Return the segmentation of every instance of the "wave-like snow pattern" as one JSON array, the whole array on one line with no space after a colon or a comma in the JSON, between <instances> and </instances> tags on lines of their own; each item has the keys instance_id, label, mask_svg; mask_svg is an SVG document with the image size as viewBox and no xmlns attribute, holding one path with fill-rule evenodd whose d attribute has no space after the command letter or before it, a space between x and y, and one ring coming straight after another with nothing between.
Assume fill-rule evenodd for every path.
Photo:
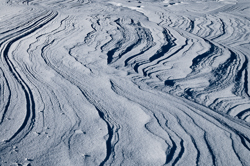
<instances>
[{"instance_id":1,"label":"wave-like snow pattern","mask_svg":"<svg viewBox=\"0 0 250 166\"><path fill-rule=\"evenodd\" d=\"M0 146L0 165L44 165L49 166L102 165L151 166L162 165L194 165L205 166L210 165L247 166L250 162L250 99L249 72L250 32L250 3L246 0L201 1L185 0L134 0L126 1L116 0L112 1L104 0L51 0L5 0L0 3Z\"/></svg>"}]
</instances>

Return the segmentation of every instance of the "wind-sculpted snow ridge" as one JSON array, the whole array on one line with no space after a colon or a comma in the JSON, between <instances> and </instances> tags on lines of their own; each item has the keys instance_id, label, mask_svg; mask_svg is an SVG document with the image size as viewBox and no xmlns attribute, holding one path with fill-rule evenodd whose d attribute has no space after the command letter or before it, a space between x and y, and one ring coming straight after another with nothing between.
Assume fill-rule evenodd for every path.
<instances>
[{"instance_id":1,"label":"wind-sculpted snow ridge","mask_svg":"<svg viewBox=\"0 0 250 166\"><path fill-rule=\"evenodd\" d=\"M250 165L250 115L249 84L250 20L250 3L246 0L193 1L189 0L132 0L126 1L116 0L112 1L104 0L6 0L0 2L0 109L0 165L53 166L108 165L143 166L172 165L191 166L195 165L204 166L212 165L229 166Z\"/></svg>"}]
</instances>

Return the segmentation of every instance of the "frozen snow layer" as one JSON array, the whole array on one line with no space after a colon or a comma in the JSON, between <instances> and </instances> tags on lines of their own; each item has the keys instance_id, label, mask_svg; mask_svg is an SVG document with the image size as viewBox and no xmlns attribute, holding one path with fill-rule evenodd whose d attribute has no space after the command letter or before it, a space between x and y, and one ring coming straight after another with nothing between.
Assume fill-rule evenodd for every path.
<instances>
[{"instance_id":1,"label":"frozen snow layer","mask_svg":"<svg viewBox=\"0 0 250 166\"><path fill-rule=\"evenodd\" d=\"M151 166L162 165L226 165L231 166L250 165L250 142L249 58L250 46L250 4L247 0L231 1L157 0L126 1L116 0L50 0L6 0L0 2L0 151L0 165L44 165L49 166L102 165Z\"/></svg>"}]
</instances>

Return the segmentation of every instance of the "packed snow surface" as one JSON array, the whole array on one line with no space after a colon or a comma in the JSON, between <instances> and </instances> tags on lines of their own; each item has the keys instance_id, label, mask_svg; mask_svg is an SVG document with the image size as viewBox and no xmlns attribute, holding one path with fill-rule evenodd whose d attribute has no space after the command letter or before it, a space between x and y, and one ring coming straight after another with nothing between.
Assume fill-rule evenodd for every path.
<instances>
[{"instance_id":1,"label":"packed snow surface","mask_svg":"<svg viewBox=\"0 0 250 166\"><path fill-rule=\"evenodd\" d=\"M16 165L29 166L119 166L154 166L167 165L190 166L250 166L250 160L250 31L250 0L242 0L110 0L0 0L0 166Z\"/></svg>"}]
</instances>

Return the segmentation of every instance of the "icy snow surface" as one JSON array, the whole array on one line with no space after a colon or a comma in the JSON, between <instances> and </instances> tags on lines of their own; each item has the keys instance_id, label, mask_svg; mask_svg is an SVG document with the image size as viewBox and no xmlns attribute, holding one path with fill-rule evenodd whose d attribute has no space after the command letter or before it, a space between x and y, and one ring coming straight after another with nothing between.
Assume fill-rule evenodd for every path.
<instances>
[{"instance_id":1,"label":"icy snow surface","mask_svg":"<svg viewBox=\"0 0 250 166\"><path fill-rule=\"evenodd\" d=\"M249 62L250 52L250 0L244 0L139 0L111 0L0 0L0 7L0 166L14 165L39 166L109 166L156 166L160 165L199 166L231 166L250 165L250 66Z\"/></svg>"}]
</instances>

